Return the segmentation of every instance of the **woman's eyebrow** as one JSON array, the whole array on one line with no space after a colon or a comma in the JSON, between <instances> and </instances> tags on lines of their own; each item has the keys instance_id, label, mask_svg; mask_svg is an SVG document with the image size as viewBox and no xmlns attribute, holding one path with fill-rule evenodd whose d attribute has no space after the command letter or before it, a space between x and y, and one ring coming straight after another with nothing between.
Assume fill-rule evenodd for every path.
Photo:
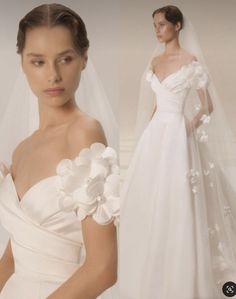
<instances>
[{"instance_id":1,"label":"woman's eyebrow","mask_svg":"<svg viewBox=\"0 0 236 299\"><path fill-rule=\"evenodd\" d=\"M62 56L66 54L72 53L76 52L72 49L67 49L69 50L66 50L57 54L56 56ZM33 53L27 53L26 56L41 57L45 57L45 55L36 53L31 52Z\"/></svg>"}]
</instances>

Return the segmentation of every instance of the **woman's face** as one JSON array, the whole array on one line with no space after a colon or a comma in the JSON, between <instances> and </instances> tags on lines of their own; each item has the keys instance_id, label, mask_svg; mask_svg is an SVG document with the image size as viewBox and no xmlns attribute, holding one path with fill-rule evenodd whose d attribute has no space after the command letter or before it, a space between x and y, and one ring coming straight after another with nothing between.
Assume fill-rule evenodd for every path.
<instances>
[{"instance_id":1,"label":"woman's face","mask_svg":"<svg viewBox=\"0 0 236 299\"><path fill-rule=\"evenodd\" d=\"M158 39L161 43L165 43L170 41L178 36L178 34L180 27L180 23L178 23L175 25L172 23L166 20L165 15L164 13L156 13L153 18L156 35Z\"/></svg>"},{"instance_id":2,"label":"woman's face","mask_svg":"<svg viewBox=\"0 0 236 299\"><path fill-rule=\"evenodd\" d=\"M22 67L33 93L37 96L39 100L51 106L60 106L65 104L74 98L75 92L80 82L81 72L85 67L87 58L87 54L79 55L74 48L70 31L66 27L60 26L56 26L51 28L44 26L27 31L25 46L22 53Z\"/></svg>"}]
</instances>

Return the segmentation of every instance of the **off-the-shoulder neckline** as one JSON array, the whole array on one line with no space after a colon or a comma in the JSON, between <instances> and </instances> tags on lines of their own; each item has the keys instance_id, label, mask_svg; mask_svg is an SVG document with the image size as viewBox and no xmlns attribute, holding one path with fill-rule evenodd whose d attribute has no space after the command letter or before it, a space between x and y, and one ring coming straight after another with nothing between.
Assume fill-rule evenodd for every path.
<instances>
[{"instance_id":1,"label":"off-the-shoulder neckline","mask_svg":"<svg viewBox=\"0 0 236 299\"><path fill-rule=\"evenodd\" d=\"M53 175L48 176L39 180L27 189L21 197L20 197L16 188L14 180L12 175L10 172L6 174L5 177L9 177L12 183L15 194L17 196L19 203L23 203L22 202L28 195L32 190L49 180L58 177L58 175L57 173ZM55 170L56 171L59 165L62 161L67 160L73 161L80 155L83 150L91 148L93 145L98 144L103 145L101 146L108 147L103 144L98 142L95 142L90 145L90 146L82 148L77 155L73 158L64 158L59 161L56 165Z\"/></svg>"},{"instance_id":2,"label":"off-the-shoulder neckline","mask_svg":"<svg viewBox=\"0 0 236 299\"><path fill-rule=\"evenodd\" d=\"M150 68L149 70L155 77L159 83L160 84L162 85L165 81L174 75L175 75L182 71L186 68L191 66L192 65L198 63L199 65L199 61L194 59L192 61L186 64L184 64L179 68L175 71L166 76L163 80L160 81L156 73Z\"/></svg>"}]
</instances>

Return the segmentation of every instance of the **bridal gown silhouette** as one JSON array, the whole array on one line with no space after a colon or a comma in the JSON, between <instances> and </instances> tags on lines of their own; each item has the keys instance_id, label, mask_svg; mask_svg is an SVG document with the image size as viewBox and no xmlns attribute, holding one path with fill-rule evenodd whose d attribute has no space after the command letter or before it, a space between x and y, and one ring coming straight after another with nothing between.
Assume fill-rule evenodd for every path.
<instances>
[{"instance_id":1,"label":"bridal gown silhouette","mask_svg":"<svg viewBox=\"0 0 236 299\"><path fill-rule=\"evenodd\" d=\"M122 196L120 230L120 299L210 299L227 298L223 295L222 286L227 281L236 281L236 205L230 206L227 198L222 192L228 192L229 186L224 185L224 176L214 163L210 154L205 151L200 155L191 160L189 149L193 138L187 136L184 108L187 103L190 90L207 88L209 80L208 75L198 60L193 60L161 81L152 70L147 70L146 77L156 97L157 109L141 136L133 155L122 190ZM217 184L221 186L221 190L216 190ZM204 142L199 145L204 147Z\"/></svg>"},{"instance_id":2,"label":"bridal gown silhouette","mask_svg":"<svg viewBox=\"0 0 236 299\"><path fill-rule=\"evenodd\" d=\"M1 176L0 189L0 219L4 228L9 232L15 267L15 271L6 283L0 294L0 299L44 299L55 290L75 272L83 263L86 254L83 241L81 222L87 215L91 215L96 222L102 225L116 221L119 209L118 192L118 187L119 182L115 150L98 143L93 143L90 148L83 149L74 160L64 159L59 162L56 169L56 175L41 180L30 188L19 201L14 182L10 173Z\"/></svg>"}]
</instances>

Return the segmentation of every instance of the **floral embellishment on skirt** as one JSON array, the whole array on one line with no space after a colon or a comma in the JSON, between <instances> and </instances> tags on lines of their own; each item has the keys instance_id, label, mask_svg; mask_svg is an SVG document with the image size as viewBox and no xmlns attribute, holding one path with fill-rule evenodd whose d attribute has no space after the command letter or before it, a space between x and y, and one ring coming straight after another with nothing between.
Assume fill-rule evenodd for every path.
<instances>
[{"instance_id":1,"label":"floral embellishment on skirt","mask_svg":"<svg viewBox=\"0 0 236 299\"><path fill-rule=\"evenodd\" d=\"M198 192L198 186L200 175L200 173L196 170L192 168L187 174L187 178L188 178L190 183L192 192L194 195L195 198Z\"/></svg>"}]
</instances>

